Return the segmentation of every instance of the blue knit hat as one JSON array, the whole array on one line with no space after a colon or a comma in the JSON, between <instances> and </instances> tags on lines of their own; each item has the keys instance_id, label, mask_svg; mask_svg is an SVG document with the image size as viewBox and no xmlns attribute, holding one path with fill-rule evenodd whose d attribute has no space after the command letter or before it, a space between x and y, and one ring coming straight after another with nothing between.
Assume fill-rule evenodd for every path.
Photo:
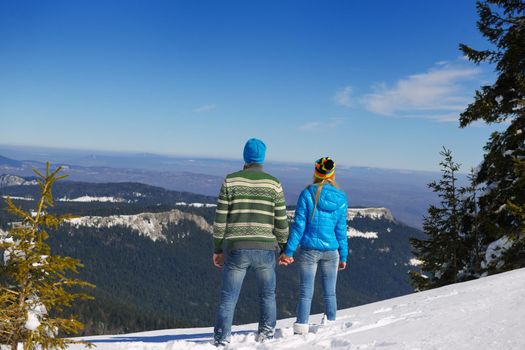
<instances>
[{"instance_id":1,"label":"blue knit hat","mask_svg":"<svg viewBox=\"0 0 525 350\"><path fill-rule=\"evenodd\" d=\"M255 138L252 138L247 141L245 145L243 154L244 160L246 164L253 164L251 163L263 164L265 159L266 147L263 141Z\"/></svg>"}]
</instances>

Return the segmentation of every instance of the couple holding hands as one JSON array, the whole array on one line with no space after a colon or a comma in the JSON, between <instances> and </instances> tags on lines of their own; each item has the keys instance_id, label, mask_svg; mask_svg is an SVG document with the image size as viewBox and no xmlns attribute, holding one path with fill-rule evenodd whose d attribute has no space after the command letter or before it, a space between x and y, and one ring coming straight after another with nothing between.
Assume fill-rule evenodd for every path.
<instances>
[{"instance_id":1,"label":"couple holding hands","mask_svg":"<svg viewBox=\"0 0 525 350\"><path fill-rule=\"evenodd\" d=\"M346 268L348 252L347 229L347 199L345 194L335 183L335 162L327 156L316 161L314 170L313 183L304 189L298 198L293 224L289 233L286 207L283 190L279 180L262 170L267 146L259 139L249 139L244 148L244 169L226 176L220 191L213 229L214 245L213 264L222 269L222 283L219 308L214 331L214 342L216 346L226 345L230 341L233 316L243 281L248 269L255 272L259 293L259 322L257 340L261 342L273 338L276 321L275 287L276 283L275 270L276 263L275 250L280 249L279 265L288 265L294 262L294 254L300 246L297 258L300 274L299 297L297 311L297 320L294 324L294 333L304 334L309 332L308 322L314 289L315 273L320 270L324 299L325 315L322 322L327 323L335 320L337 307L336 298L336 288L337 272Z\"/></svg>"}]
</instances>

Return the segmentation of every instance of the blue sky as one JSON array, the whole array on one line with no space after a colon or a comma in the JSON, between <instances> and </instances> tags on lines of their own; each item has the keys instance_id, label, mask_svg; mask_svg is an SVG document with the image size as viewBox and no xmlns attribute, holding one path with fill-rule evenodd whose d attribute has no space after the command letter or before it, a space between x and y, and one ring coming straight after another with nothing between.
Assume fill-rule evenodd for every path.
<instances>
[{"instance_id":1,"label":"blue sky","mask_svg":"<svg viewBox=\"0 0 525 350\"><path fill-rule=\"evenodd\" d=\"M218 1L189 0L185 1L95 1L0 1L0 143L6 144L233 158L241 157L244 140L258 136L268 144L268 160L310 162L324 155L331 155L340 163L347 165L429 170L438 169L442 144L451 148L465 171L482 161L483 146L496 126L474 125L464 129L458 129L457 117L471 100L477 87L494 79L493 67L472 65L461 57L457 44L462 42L482 49L487 45L476 29L475 1L420 1L416 0L384 1Z\"/></svg>"}]
</instances>

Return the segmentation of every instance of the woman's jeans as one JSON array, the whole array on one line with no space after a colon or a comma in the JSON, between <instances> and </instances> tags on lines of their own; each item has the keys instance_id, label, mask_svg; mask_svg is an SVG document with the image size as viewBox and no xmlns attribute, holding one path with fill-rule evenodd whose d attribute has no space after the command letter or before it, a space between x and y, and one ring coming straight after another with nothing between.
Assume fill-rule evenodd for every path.
<instances>
[{"instance_id":1,"label":"woman's jeans","mask_svg":"<svg viewBox=\"0 0 525 350\"><path fill-rule=\"evenodd\" d=\"M216 341L229 341L231 334L231 328L236 305L244 278L246 274L247 270L254 270L256 277L258 286L259 302L259 325L258 330L260 335L267 337L272 337L276 323L276 306L275 295L276 279L275 274L276 258L275 251L263 250L238 249L225 253L225 262L222 273L222 286L220 298L220 303L214 333L214 337Z\"/></svg>"},{"instance_id":2,"label":"woman's jeans","mask_svg":"<svg viewBox=\"0 0 525 350\"><path fill-rule=\"evenodd\" d=\"M335 320L337 307L336 296L336 284L339 259L339 255L337 250L323 251L306 249L302 248L299 256L300 282L300 296L297 311L297 323L304 324L308 323L311 308L311 304L314 291L314 285L317 268L319 267L321 274L321 279L324 298L325 314L328 320Z\"/></svg>"}]
</instances>

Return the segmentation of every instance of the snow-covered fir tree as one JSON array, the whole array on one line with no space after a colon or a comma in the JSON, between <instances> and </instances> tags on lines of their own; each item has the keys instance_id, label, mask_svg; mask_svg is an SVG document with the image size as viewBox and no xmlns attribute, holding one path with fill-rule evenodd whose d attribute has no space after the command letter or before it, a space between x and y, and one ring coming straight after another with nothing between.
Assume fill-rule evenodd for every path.
<instances>
[{"instance_id":1,"label":"snow-covered fir tree","mask_svg":"<svg viewBox=\"0 0 525 350\"><path fill-rule=\"evenodd\" d=\"M89 295L79 292L77 287L94 286L86 282L72 277L82 265L75 259L52 254L47 243L48 235L46 228L57 228L65 219L72 219L71 215L54 216L49 213L48 209L53 206L52 185L65 176L58 176L59 168L51 172L48 162L45 176L35 170L39 177L37 181L41 192L41 196L34 211L28 212L14 205L8 196L7 201L9 211L19 217L21 221L12 227L7 234L0 235L0 251L3 251L3 264L0 264L0 344L9 345L12 350L18 349L18 344L22 342L24 350L41 349L65 349L68 343L76 343L76 341L61 338L65 334L79 333L83 326L75 317L62 314L65 308L69 307L76 299L89 299ZM76 288L75 292L71 291L72 286Z\"/></svg>"},{"instance_id":2,"label":"snow-covered fir tree","mask_svg":"<svg viewBox=\"0 0 525 350\"><path fill-rule=\"evenodd\" d=\"M461 43L460 48L469 60L478 64L483 62L495 65L497 78L492 85L483 86L476 92L475 99L460 116L461 127L465 127L475 121L483 121L487 123L505 123L507 130L493 133L485 147L485 154L475 178L475 184L485 188L479 196L478 224L484 250L483 270L487 273L494 273L525 266L523 218L516 209L525 206L525 185L522 172L516 170L515 162L522 160L525 156L525 2L518 0L491 0L477 2L479 17L477 24L481 33L490 43L490 48L485 50L477 50Z\"/></svg>"}]
</instances>

